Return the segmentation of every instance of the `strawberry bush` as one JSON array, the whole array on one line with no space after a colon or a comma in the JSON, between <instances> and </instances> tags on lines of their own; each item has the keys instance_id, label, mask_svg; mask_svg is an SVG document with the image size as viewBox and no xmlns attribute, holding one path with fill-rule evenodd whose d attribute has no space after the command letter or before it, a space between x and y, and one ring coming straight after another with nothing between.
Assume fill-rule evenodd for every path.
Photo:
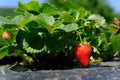
<instances>
[{"instance_id":1,"label":"strawberry bush","mask_svg":"<svg viewBox=\"0 0 120 80\"><path fill-rule=\"evenodd\" d=\"M119 44L120 37L119 33L115 33L118 31L113 27L113 24L107 24L106 20L101 16L97 14L92 13L88 10L75 4L68 1L65 1L67 8L67 10L61 11L56 8L52 5L48 3L44 3L40 4L39 2L35 0L31 0L30 2L26 3L25 4L19 1L18 3L18 7L15 11L20 14L14 17L6 17L0 16L0 60L12 59L20 57L19 58L14 60L18 61L22 61L24 65L29 66L33 65L32 66L32 68L37 67L39 68L37 69L48 68L46 69L53 68L61 68L64 66L73 66L74 64L73 60L75 59L74 53L74 49L78 44L82 43L86 43L90 45L92 49L91 59L91 63L102 61L112 60L114 57L119 56L120 46L120 42ZM4 34L5 32L9 32L9 34Z\"/></svg>"}]
</instances>

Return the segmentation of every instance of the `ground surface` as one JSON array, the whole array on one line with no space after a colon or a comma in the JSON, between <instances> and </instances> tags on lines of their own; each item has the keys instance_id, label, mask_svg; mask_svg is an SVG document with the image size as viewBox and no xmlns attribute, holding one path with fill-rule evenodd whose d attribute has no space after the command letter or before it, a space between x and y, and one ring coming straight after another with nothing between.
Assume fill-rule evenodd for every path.
<instances>
[{"instance_id":1,"label":"ground surface","mask_svg":"<svg viewBox=\"0 0 120 80\"><path fill-rule=\"evenodd\" d=\"M94 65L90 66L90 68L84 68L86 69L80 68L78 68L66 70L46 70L32 71L26 68L18 66L20 67L18 68L22 68L19 70L17 68L17 73L15 69L13 70L15 71L13 71L9 69L8 70L8 65L2 66L0 66L0 80L120 80L120 62L118 61L113 61L111 62L106 62L98 63ZM19 71L21 72L18 72Z\"/></svg>"}]
</instances>

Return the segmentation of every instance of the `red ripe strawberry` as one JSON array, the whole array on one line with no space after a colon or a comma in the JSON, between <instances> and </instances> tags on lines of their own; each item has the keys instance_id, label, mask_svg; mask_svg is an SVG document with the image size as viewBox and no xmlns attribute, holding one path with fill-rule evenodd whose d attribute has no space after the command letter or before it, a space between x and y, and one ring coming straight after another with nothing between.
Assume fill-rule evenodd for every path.
<instances>
[{"instance_id":1,"label":"red ripe strawberry","mask_svg":"<svg viewBox=\"0 0 120 80\"><path fill-rule=\"evenodd\" d=\"M89 65L90 58L92 50L90 46L86 44L83 44L76 46L74 50L74 53L77 59L83 67L88 67Z\"/></svg>"}]
</instances>

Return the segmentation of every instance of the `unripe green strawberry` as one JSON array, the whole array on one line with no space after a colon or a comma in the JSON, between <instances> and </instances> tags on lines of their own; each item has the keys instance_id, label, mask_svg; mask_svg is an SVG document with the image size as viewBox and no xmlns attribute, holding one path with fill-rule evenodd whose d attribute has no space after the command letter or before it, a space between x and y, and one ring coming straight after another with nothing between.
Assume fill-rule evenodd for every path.
<instances>
[{"instance_id":1,"label":"unripe green strawberry","mask_svg":"<svg viewBox=\"0 0 120 80\"><path fill-rule=\"evenodd\" d=\"M4 32L3 32L2 36L3 40L9 41L9 39L10 41L12 36L10 32L6 31Z\"/></svg>"},{"instance_id":2,"label":"unripe green strawberry","mask_svg":"<svg viewBox=\"0 0 120 80\"><path fill-rule=\"evenodd\" d=\"M74 53L77 59L83 67L88 67L89 65L90 58L92 51L91 47L89 45L85 44L81 44L81 45L76 46L74 50Z\"/></svg>"}]
</instances>

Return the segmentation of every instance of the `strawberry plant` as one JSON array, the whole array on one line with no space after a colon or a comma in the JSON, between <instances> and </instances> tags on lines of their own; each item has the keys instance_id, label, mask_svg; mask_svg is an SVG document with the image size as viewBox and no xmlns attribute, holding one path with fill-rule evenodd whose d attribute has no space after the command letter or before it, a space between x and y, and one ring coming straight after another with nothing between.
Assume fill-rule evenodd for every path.
<instances>
[{"instance_id":1,"label":"strawberry plant","mask_svg":"<svg viewBox=\"0 0 120 80\"><path fill-rule=\"evenodd\" d=\"M82 42L89 44L91 47L91 56L94 58L90 61L94 62L100 59L104 61L109 60L113 58L116 51L119 52L119 45L117 41L119 40L119 35L115 35L116 31L112 26L107 24L105 20L102 16L96 14L92 14L91 12L80 6L72 3L69 1L65 2L68 9L65 11L60 11L52 5L48 3L41 3L43 4L37 3L39 2L35 0L31 0L30 2L23 4L23 3L19 1L18 3L18 7L15 11L20 14L16 16L12 18L13 17L6 17L0 16L0 33L1 37L3 35L2 33L6 31L10 33L0 38L0 58L1 60L5 58L6 56L8 57L12 57L12 56L16 57L20 57L23 61L24 65L32 65L32 68L37 67L39 67L39 69L45 68L46 66L49 68L58 68L66 65L69 66L73 66L73 60L75 57L73 53L74 53L74 49L76 45L80 44ZM86 63L85 66L88 66L88 63ZM118 45L116 48L115 44L117 44ZM116 38L117 36L117 40L116 42Z\"/></svg>"}]
</instances>

